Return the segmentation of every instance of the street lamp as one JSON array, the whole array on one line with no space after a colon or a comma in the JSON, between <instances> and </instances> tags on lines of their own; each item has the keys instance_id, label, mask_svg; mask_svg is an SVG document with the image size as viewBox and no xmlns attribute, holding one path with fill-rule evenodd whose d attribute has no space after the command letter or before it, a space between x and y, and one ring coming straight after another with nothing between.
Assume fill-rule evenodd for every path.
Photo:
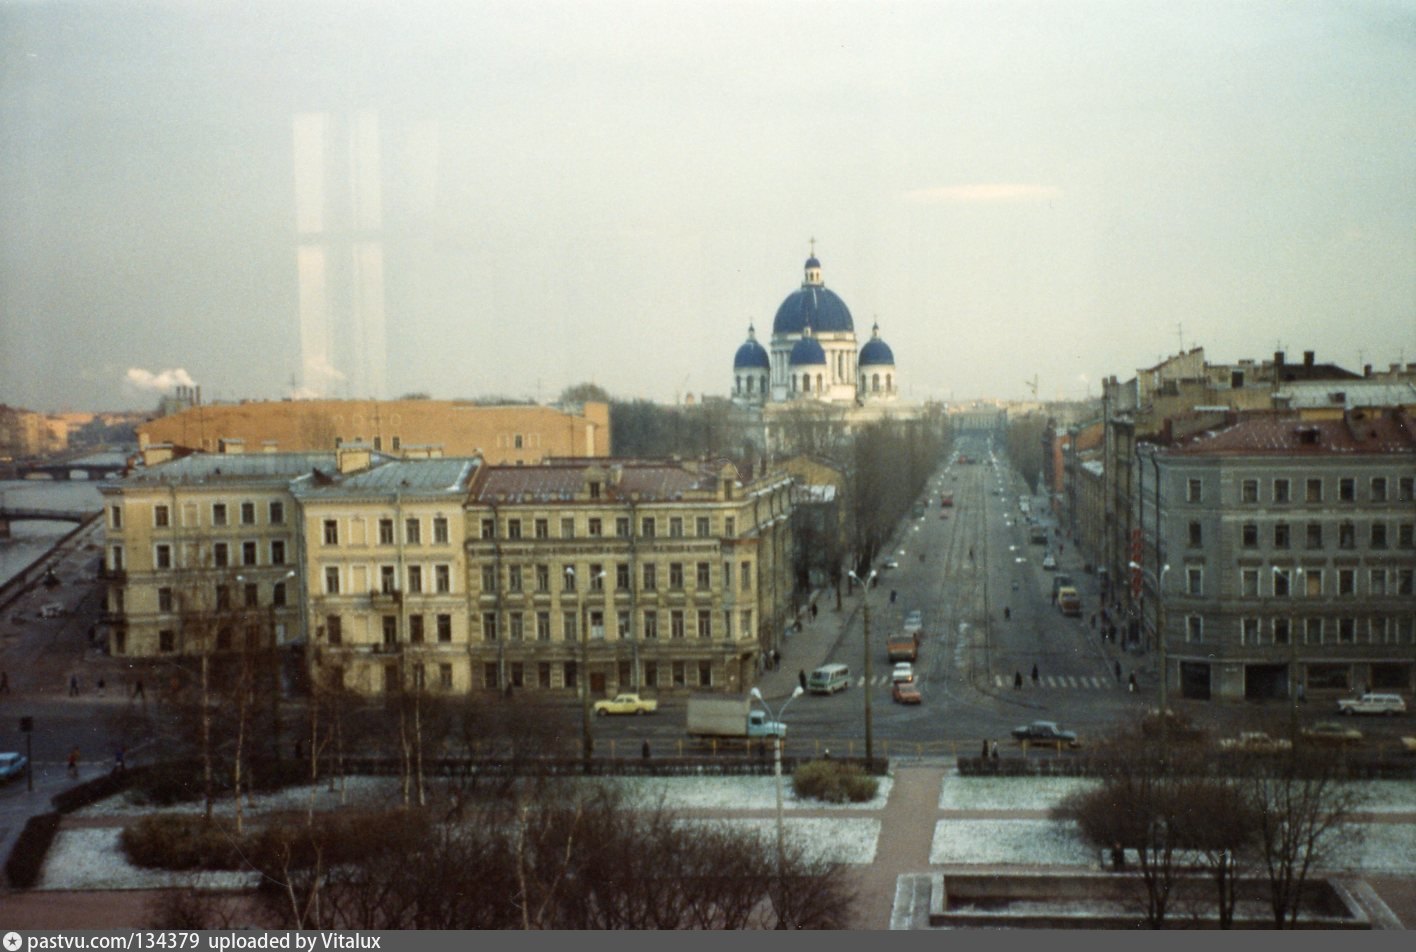
<instances>
[{"instance_id":1,"label":"street lamp","mask_svg":"<svg viewBox=\"0 0 1416 952\"><path fill-rule=\"evenodd\" d=\"M1163 581L1171 566L1167 563L1162 566L1158 576L1146 569L1138 562L1130 561L1127 566L1133 570L1139 570L1155 579L1156 636L1158 645L1160 674L1159 685L1159 715L1160 745L1163 759L1166 752L1168 728L1168 671L1166 641L1164 626L1164 616Z\"/></svg>"},{"instance_id":2,"label":"street lamp","mask_svg":"<svg viewBox=\"0 0 1416 952\"><path fill-rule=\"evenodd\" d=\"M767 710L770 720L779 727L775 734L774 757L774 770L776 797L777 876L779 897L778 916L778 928L787 928L783 911L786 904L783 873L785 864L784 847L784 825L782 771L782 754L785 726L782 719L789 704L804 693L804 689L798 685L774 715L758 687L753 687L750 692L751 697L758 702Z\"/></svg>"},{"instance_id":3,"label":"street lamp","mask_svg":"<svg viewBox=\"0 0 1416 952\"><path fill-rule=\"evenodd\" d=\"M577 599L580 611L580 671L578 679L582 705L582 752L587 774L593 753L593 739L591 731L591 716L588 655L588 612L584 595L577 587ZM575 586L575 567L566 565L564 571L571 586ZM592 585L597 581L605 577L606 573L602 571L591 578L588 584Z\"/></svg>"},{"instance_id":4,"label":"street lamp","mask_svg":"<svg viewBox=\"0 0 1416 952\"><path fill-rule=\"evenodd\" d=\"M873 665L870 638L870 612L868 594L871 585L879 573L873 569L865 580L861 580L854 571L848 571L849 577L862 585L864 640L864 708L867 769L873 768L873 724L871 700L871 684L873 673Z\"/></svg>"}]
</instances>

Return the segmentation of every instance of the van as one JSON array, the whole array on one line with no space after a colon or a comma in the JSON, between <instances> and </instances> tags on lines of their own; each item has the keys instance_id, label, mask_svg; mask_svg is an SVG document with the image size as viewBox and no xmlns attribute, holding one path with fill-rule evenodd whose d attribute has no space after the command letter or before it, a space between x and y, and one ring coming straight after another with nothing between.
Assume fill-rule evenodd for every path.
<instances>
[{"instance_id":1,"label":"van","mask_svg":"<svg viewBox=\"0 0 1416 952\"><path fill-rule=\"evenodd\" d=\"M1082 605L1080 595L1075 588L1065 586L1058 589L1058 605L1063 615L1071 616L1080 616L1082 612Z\"/></svg>"},{"instance_id":2,"label":"van","mask_svg":"<svg viewBox=\"0 0 1416 952\"><path fill-rule=\"evenodd\" d=\"M832 694L838 691L846 689L849 685L850 672L848 666L841 664L831 664L816 668L809 676L807 686L809 692L815 694Z\"/></svg>"},{"instance_id":3,"label":"van","mask_svg":"<svg viewBox=\"0 0 1416 952\"><path fill-rule=\"evenodd\" d=\"M65 612L63 603L58 602L48 603L42 606L39 613L40 617L45 618L54 618L61 617Z\"/></svg>"}]
</instances>

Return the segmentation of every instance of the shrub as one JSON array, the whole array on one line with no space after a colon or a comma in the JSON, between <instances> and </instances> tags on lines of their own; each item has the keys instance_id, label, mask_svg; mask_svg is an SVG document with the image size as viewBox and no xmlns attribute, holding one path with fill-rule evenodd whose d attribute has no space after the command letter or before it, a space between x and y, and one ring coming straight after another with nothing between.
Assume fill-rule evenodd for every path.
<instances>
[{"instance_id":1,"label":"shrub","mask_svg":"<svg viewBox=\"0 0 1416 952\"><path fill-rule=\"evenodd\" d=\"M879 780L866 774L859 765L822 760L816 760L797 766L792 775L793 788L798 797L821 800L833 803L869 801L877 794Z\"/></svg>"},{"instance_id":2,"label":"shrub","mask_svg":"<svg viewBox=\"0 0 1416 952\"><path fill-rule=\"evenodd\" d=\"M175 870L208 869L240 869L246 867L246 844L228 822L189 815L150 815L123 830L120 842L130 861L139 867Z\"/></svg>"},{"instance_id":3,"label":"shrub","mask_svg":"<svg viewBox=\"0 0 1416 952\"><path fill-rule=\"evenodd\" d=\"M5 870L11 887L17 889L30 889L37 883L49 848L59 828L62 816L58 811L32 816L21 831L6 863Z\"/></svg>"}]
</instances>

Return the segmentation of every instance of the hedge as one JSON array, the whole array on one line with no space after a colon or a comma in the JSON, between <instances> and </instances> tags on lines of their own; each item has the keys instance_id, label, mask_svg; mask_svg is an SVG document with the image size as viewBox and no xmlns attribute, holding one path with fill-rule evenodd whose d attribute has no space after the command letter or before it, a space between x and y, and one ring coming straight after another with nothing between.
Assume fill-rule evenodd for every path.
<instances>
[{"instance_id":1,"label":"hedge","mask_svg":"<svg viewBox=\"0 0 1416 952\"><path fill-rule=\"evenodd\" d=\"M48 851L58 831L62 818L60 812L49 812L31 817L20 833L6 863L5 871L11 887L17 889L28 889L37 884Z\"/></svg>"}]
</instances>

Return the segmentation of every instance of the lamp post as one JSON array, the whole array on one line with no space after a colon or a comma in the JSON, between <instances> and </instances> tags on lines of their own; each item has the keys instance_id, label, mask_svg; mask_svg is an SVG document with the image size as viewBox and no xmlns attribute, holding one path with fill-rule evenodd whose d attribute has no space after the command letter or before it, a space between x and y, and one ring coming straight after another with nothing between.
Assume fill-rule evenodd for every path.
<instances>
[{"instance_id":1,"label":"lamp post","mask_svg":"<svg viewBox=\"0 0 1416 952\"><path fill-rule=\"evenodd\" d=\"M1290 627L1288 634L1289 662L1288 682L1288 692L1290 704L1290 741L1296 750L1298 728L1297 693L1298 683L1298 664L1296 644L1297 631ZM1275 577L1287 577L1285 573L1290 570L1279 566L1273 566L1272 571ZM1299 575L1306 575L1303 566L1296 566L1291 570ZM1287 595L1292 596L1292 583L1289 582Z\"/></svg>"},{"instance_id":2,"label":"lamp post","mask_svg":"<svg viewBox=\"0 0 1416 952\"><path fill-rule=\"evenodd\" d=\"M582 704L582 754L586 771L588 774L593 752L593 739L591 729L591 715L588 655L588 612L584 593L577 588L577 597L580 619L580 661L579 688ZM567 565L564 570L571 586L575 586L575 568ZM606 573L602 571L590 579L589 585L605 577Z\"/></svg>"},{"instance_id":3,"label":"lamp post","mask_svg":"<svg viewBox=\"0 0 1416 952\"><path fill-rule=\"evenodd\" d=\"M873 723L871 699L871 685L873 674L873 664L870 640L870 612L868 594L870 587L879 572L872 570L863 582L854 571L849 571L848 575L862 586L864 641L864 708L867 769L873 769Z\"/></svg>"},{"instance_id":4,"label":"lamp post","mask_svg":"<svg viewBox=\"0 0 1416 952\"><path fill-rule=\"evenodd\" d=\"M772 721L777 724L779 729L775 734L774 755L774 770L776 801L776 836L777 862L776 869L779 898L778 915L778 928L787 928L786 919L782 908L786 905L783 873L785 864L782 768L782 754L785 726L781 719L790 703L805 692L799 684L774 715L758 687L752 687L750 696L764 707Z\"/></svg>"},{"instance_id":5,"label":"lamp post","mask_svg":"<svg viewBox=\"0 0 1416 952\"><path fill-rule=\"evenodd\" d=\"M1163 760L1167 751L1168 719L1168 670L1166 640L1164 626L1164 616L1163 581L1171 566L1167 563L1161 567L1158 576L1146 569L1137 562L1131 561L1127 566L1133 570L1139 570L1155 579L1156 637L1158 643L1160 672L1159 687L1159 706L1160 746Z\"/></svg>"}]
</instances>

